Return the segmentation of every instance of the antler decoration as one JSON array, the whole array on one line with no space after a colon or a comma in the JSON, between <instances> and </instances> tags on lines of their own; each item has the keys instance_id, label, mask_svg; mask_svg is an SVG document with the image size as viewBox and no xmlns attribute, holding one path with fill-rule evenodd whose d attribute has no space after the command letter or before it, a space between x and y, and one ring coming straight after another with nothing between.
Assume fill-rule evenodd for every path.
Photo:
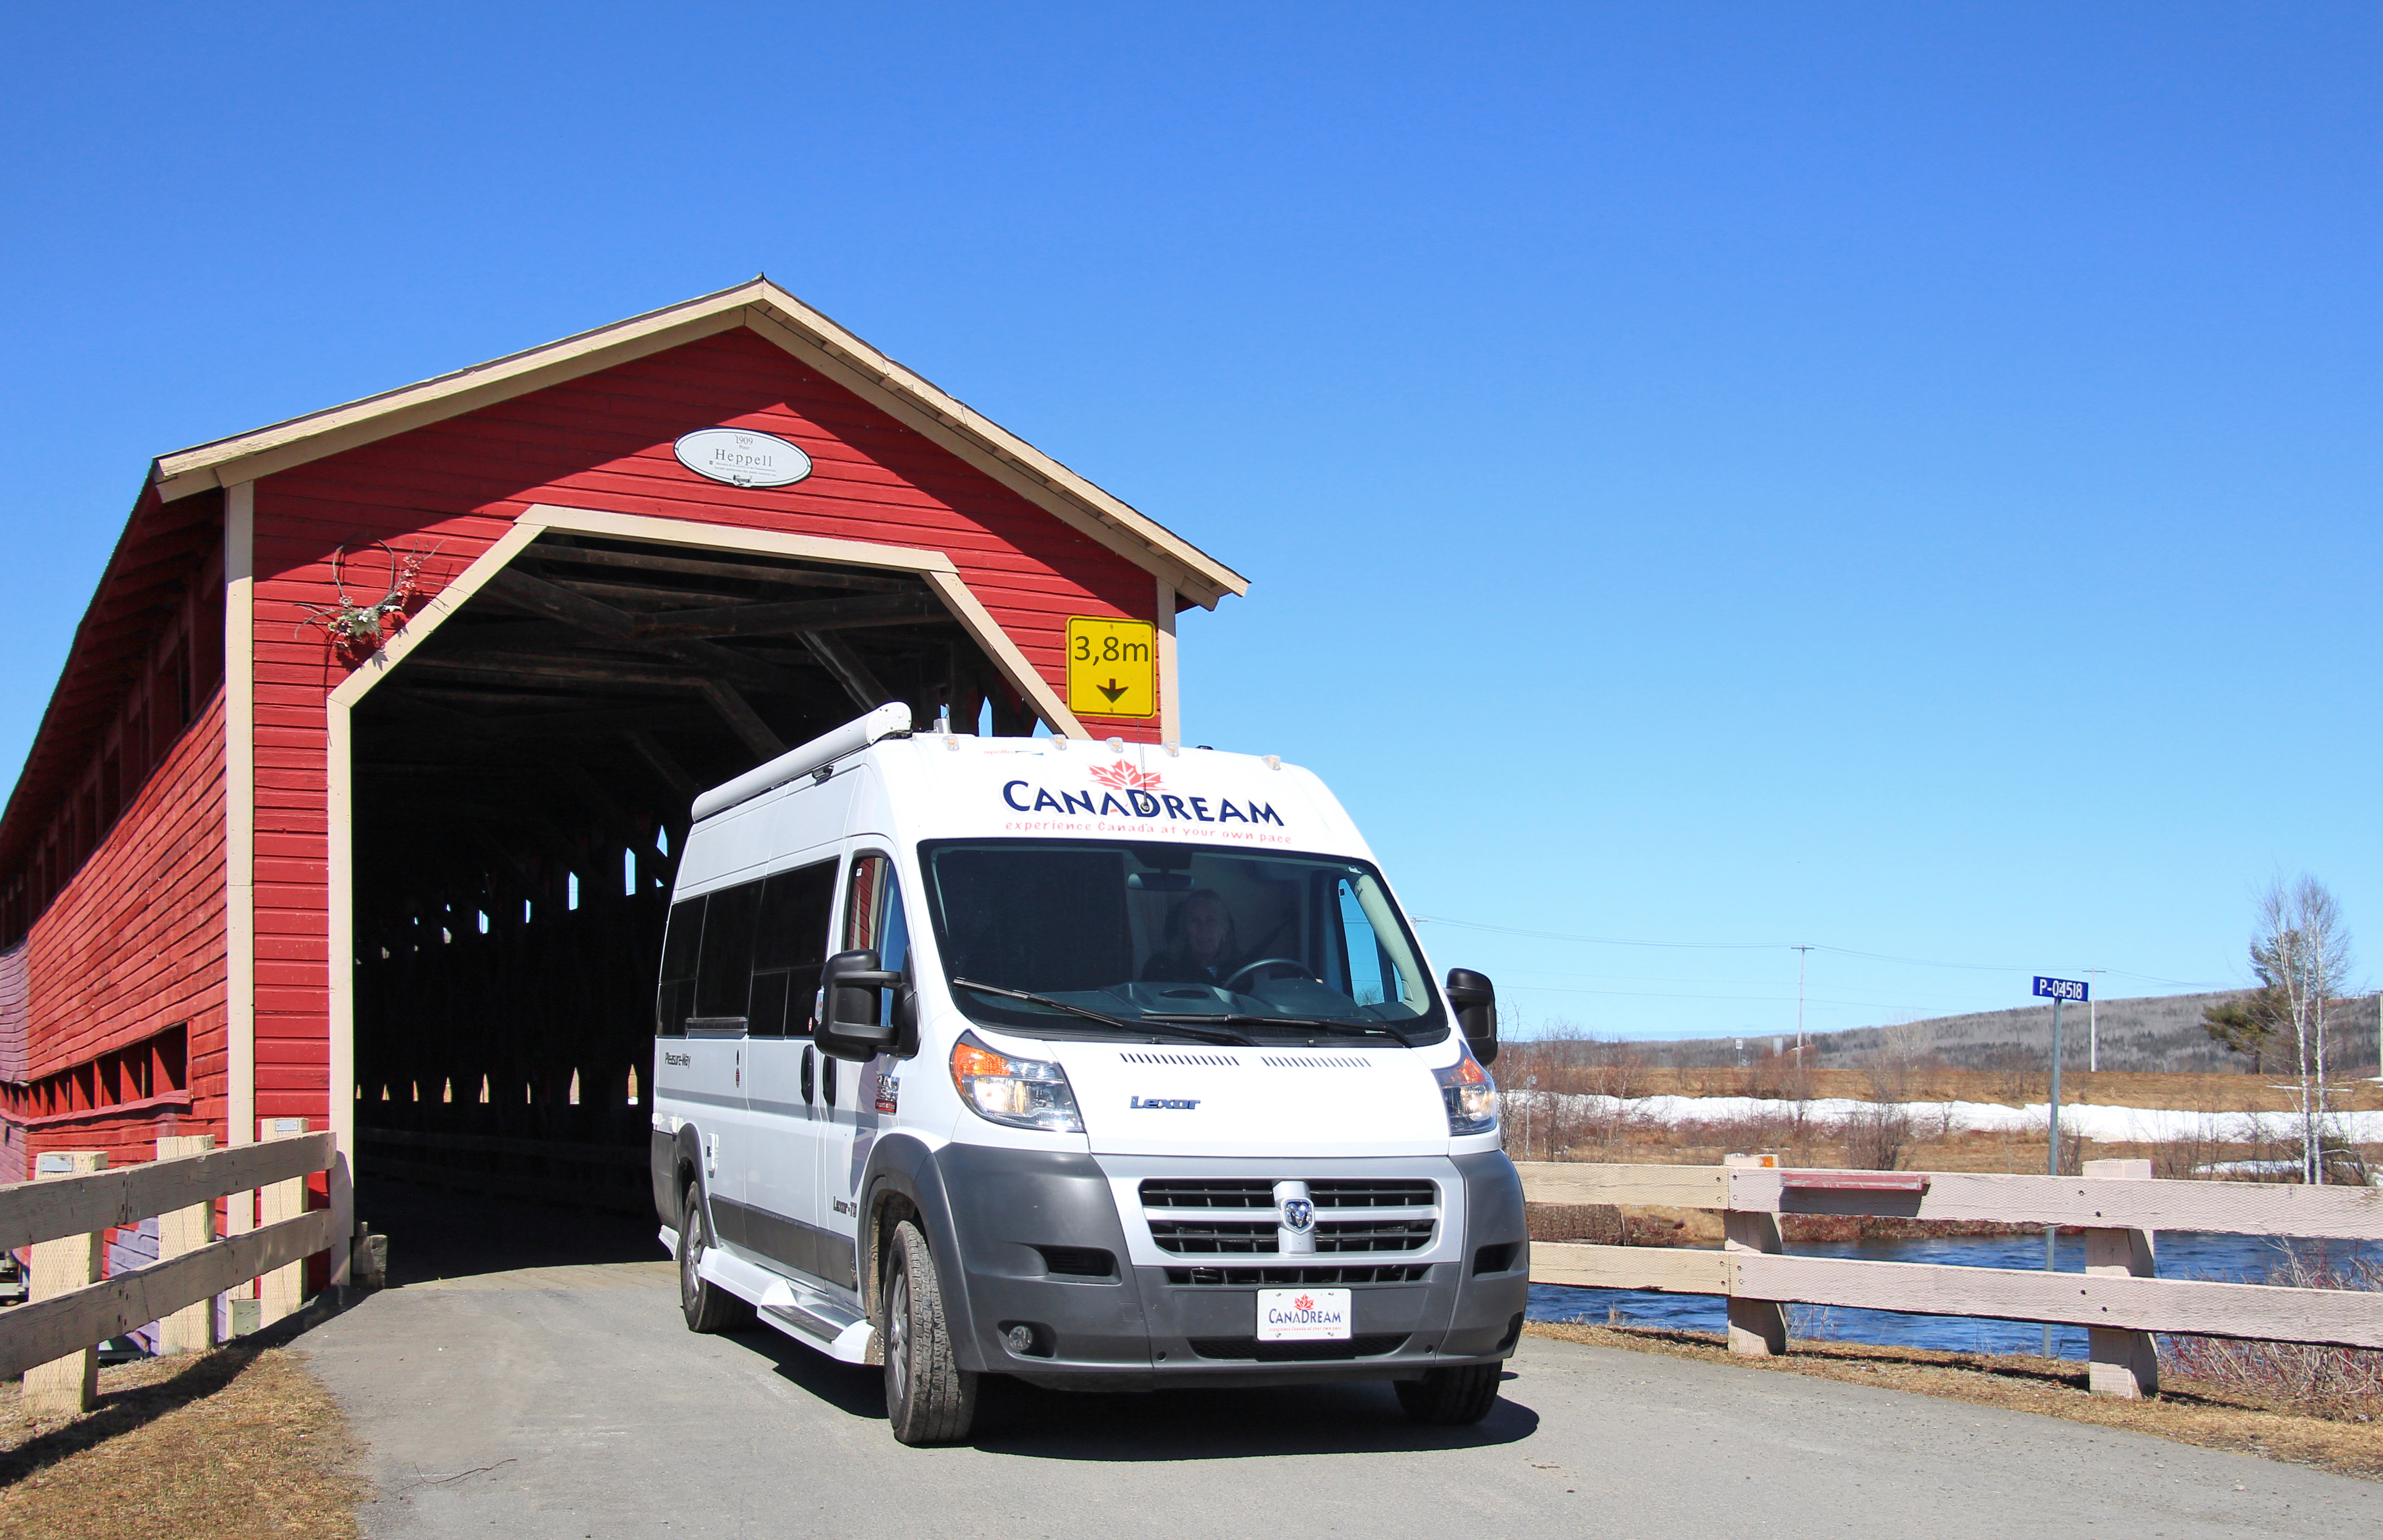
<instances>
[{"instance_id":1,"label":"antler decoration","mask_svg":"<svg viewBox=\"0 0 2383 1540\"><path fill-rule=\"evenodd\" d=\"M403 626L410 603L421 591L420 574L423 565L438 548L400 553L381 540L372 542L389 561L389 581L382 597L369 603L358 603L350 594L344 568L350 550L343 545L333 553L331 563L336 603L329 605L302 604L307 614L299 630L309 624L321 625L342 652L367 655L380 647L386 633Z\"/></svg>"}]
</instances>

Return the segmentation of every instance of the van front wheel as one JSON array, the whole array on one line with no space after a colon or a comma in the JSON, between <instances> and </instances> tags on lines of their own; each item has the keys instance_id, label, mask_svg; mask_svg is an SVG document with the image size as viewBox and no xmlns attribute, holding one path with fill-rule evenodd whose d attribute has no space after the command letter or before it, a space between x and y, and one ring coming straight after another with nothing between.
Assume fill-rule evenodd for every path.
<instances>
[{"instance_id":1,"label":"van front wheel","mask_svg":"<svg viewBox=\"0 0 2383 1540\"><path fill-rule=\"evenodd\" d=\"M895 1226L886 1266L884 1368L885 1397L892 1433L904 1445L951 1443L966 1437L972 1423L978 1375L957 1366L933 1258L920 1229L907 1220Z\"/></svg>"},{"instance_id":2,"label":"van front wheel","mask_svg":"<svg viewBox=\"0 0 2383 1540\"><path fill-rule=\"evenodd\" d=\"M1458 1426L1473 1425L1482 1421L1496 1403L1502 1365L1492 1363L1427 1371L1419 1380L1397 1382L1395 1389L1402 1409L1412 1420L1433 1425Z\"/></svg>"}]
</instances>

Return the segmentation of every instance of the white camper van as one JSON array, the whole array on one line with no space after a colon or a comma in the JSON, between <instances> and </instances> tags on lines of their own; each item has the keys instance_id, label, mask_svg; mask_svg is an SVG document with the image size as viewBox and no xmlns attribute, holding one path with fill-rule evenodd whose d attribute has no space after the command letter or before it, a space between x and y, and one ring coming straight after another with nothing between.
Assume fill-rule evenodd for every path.
<instances>
[{"instance_id":1,"label":"white camper van","mask_svg":"<svg viewBox=\"0 0 2383 1540\"><path fill-rule=\"evenodd\" d=\"M1529 1266L1522 1190L1500 1144L1488 1063L1497 1051L1489 982L1459 969L1442 989L1357 830L1317 777L1277 759L1171 746L911 733L908 708L892 704L698 798L676 881L658 992L652 1180L689 1327L705 1332L759 1319L847 1362L883 1363L894 1434L910 1444L964 1437L982 1373L1083 1390L1389 1379L1412 1417L1458 1424L1485 1416L1523 1324Z\"/></svg>"}]
</instances>

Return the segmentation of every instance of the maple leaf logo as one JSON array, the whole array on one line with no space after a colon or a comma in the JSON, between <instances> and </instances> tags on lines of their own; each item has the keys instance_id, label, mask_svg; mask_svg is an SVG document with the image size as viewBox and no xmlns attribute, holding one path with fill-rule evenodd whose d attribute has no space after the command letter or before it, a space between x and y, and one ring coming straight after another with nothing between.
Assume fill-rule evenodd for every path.
<instances>
[{"instance_id":1,"label":"maple leaf logo","mask_svg":"<svg viewBox=\"0 0 2383 1540\"><path fill-rule=\"evenodd\" d=\"M1312 1297L1301 1293L1294 1300L1294 1308L1302 1312L1309 1312L1315 1308Z\"/></svg>"},{"instance_id":2,"label":"maple leaf logo","mask_svg":"<svg viewBox=\"0 0 2383 1540\"><path fill-rule=\"evenodd\" d=\"M1145 790L1160 786L1162 780L1161 774L1137 770L1128 761L1120 758L1113 766L1094 767L1089 771L1094 780L1114 788L1127 790Z\"/></svg>"}]
</instances>

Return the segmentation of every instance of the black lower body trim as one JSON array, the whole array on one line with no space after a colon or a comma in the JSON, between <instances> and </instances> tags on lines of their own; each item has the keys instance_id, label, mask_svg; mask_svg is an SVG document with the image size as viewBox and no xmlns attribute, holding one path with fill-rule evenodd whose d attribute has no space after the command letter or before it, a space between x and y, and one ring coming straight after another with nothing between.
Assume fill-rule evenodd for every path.
<instances>
[{"instance_id":1,"label":"black lower body trim","mask_svg":"<svg viewBox=\"0 0 2383 1540\"><path fill-rule=\"evenodd\" d=\"M713 1196L710 1204L722 1240L763 1256L785 1268L851 1288L857 1287L856 1248L852 1239L757 1207Z\"/></svg>"},{"instance_id":2,"label":"black lower body trim","mask_svg":"<svg viewBox=\"0 0 2383 1540\"><path fill-rule=\"evenodd\" d=\"M1409 1340L1406 1334L1361 1336L1339 1340L1262 1341L1254 1337L1200 1337L1188 1339L1194 1353L1206 1359L1278 1362L1338 1361L1394 1353Z\"/></svg>"}]
</instances>

